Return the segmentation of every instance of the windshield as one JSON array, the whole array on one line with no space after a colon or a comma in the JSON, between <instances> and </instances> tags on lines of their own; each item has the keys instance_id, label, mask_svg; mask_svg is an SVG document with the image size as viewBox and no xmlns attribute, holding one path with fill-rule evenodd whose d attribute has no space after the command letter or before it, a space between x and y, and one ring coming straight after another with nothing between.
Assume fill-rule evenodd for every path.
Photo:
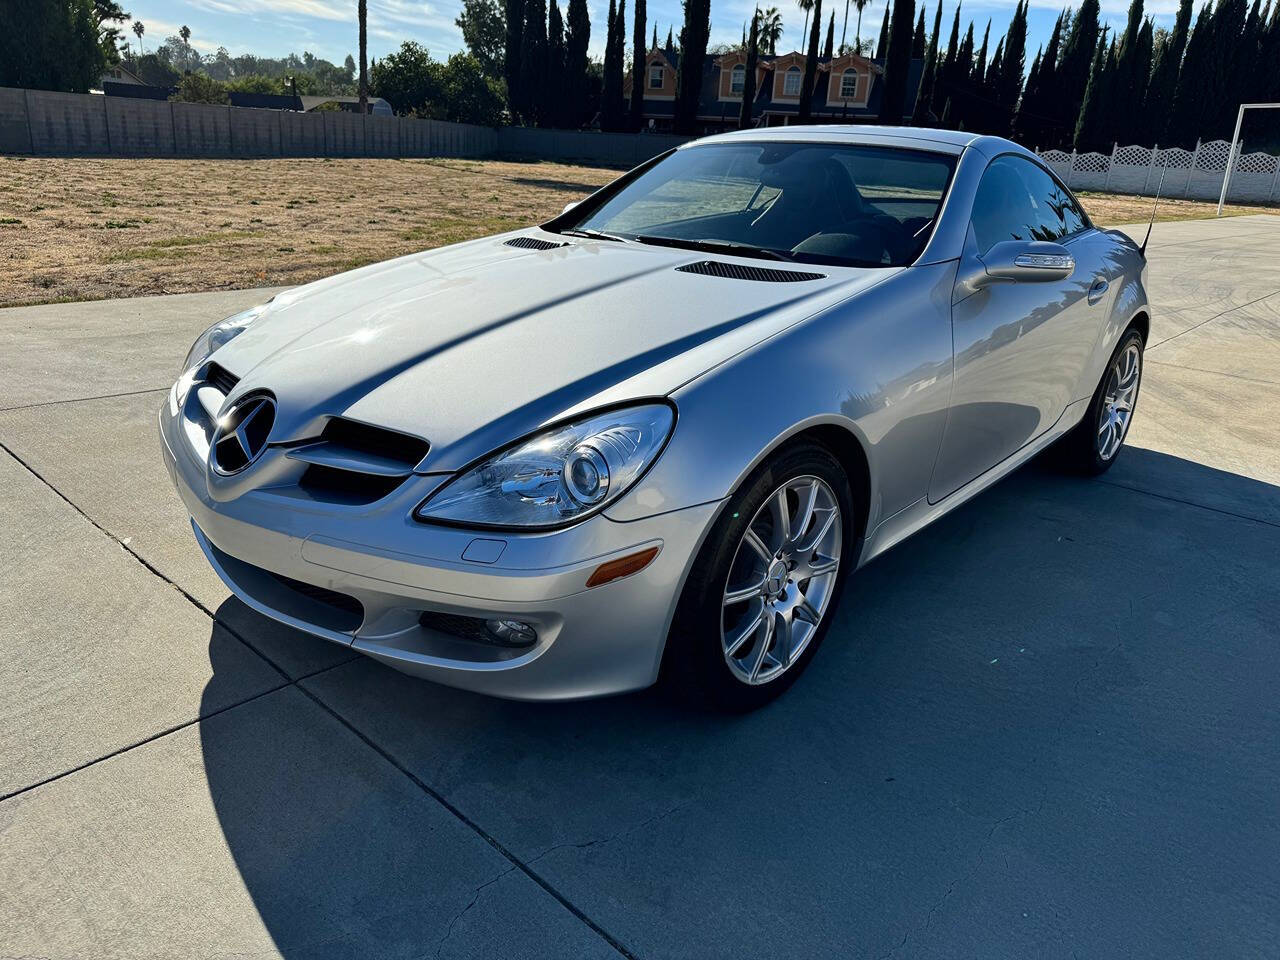
<instances>
[{"instance_id":1,"label":"windshield","mask_svg":"<svg viewBox=\"0 0 1280 960\"><path fill-rule=\"evenodd\" d=\"M661 244L775 259L854 266L903 266L915 260L924 248L951 178L955 159L949 155L918 150L825 143L773 143L716 143L676 151L577 221L559 221L563 232L578 232L609 239Z\"/></svg>"}]
</instances>

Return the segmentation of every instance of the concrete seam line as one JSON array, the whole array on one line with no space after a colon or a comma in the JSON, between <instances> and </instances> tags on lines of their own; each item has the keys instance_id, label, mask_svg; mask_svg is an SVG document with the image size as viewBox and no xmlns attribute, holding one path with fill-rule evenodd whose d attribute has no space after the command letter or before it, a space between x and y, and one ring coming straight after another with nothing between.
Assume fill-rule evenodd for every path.
<instances>
[{"instance_id":1,"label":"concrete seam line","mask_svg":"<svg viewBox=\"0 0 1280 960\"><path fill-rule=\"evenodd\" d=\"M0 412L18 411L56 405L135 396L168 391L169 387L159 387L104 395L63 399L4 407L0 407Z\"/></svg>"},{"instance_id":2,"label":"concrete seam line","mask_svg":"<svg viewBox=\"0 0 1280 960\"><path fill-rule=\"evenodd\" d=\"M1274 381L1211 370L1179 364L1167 361L1161 361L1150 358L1147 363L1180 369L1207 375L1233 379L1242 381L1270 386L1280 386L1280 381Z\"/></svg>"},{"instance_id":3,"label":"concrete seam line","mask_svg":"<svg viewBox=\"0 0 1280 960\"><path fill-rule=\"evenodd\" d=\"M635 954L577 907L545 879L449 800L429 785L386 749L374 741L310 690L298 684L298 689L411 781L416 786L484 840L499 854L559 902L566 909L608 943L615 951L628 960L637 960Z\"/></svg>"},{"instance_id":4,"label":"concrete seam line","mask_svg":"<svg viewBox=\"0 0 1280 960\"><path fill-rule=\"evenodd\" d=\"M279 674L287 682L292 682L292 678L273 660L237 632L234 628L222 621L189 592L166 576L123 541L95 520L45 478L5 443L0 440L0 448L59 497L94 527L116 543L146 569L174 589L189 602L256 654Z\"/></svg>"},{"instance_id":5,"label":"concrete seam line","mask_svg":"<svg viewBox=\"0 0 1280 960\"><path fill-rule=\"evenodd\" d=\"M1276 290L1248 302L1230 308L1195 324L1169 337L1147 346L1146 350L1151 350L1197 329L1216 320L1280 294L1280 290Z\"/></svg>"},{"instance_id":6,"label":"concrete seam line","mask_svg":"<svg viewBox=\"0 0 1280 960\"><path fill-rule=\"evenodd\" d=\"M0 796L1 803L48 784L160 739L228 711L252 702L276 692L291 687L291 683L282 683L267 690L207 713L168 727L148 736L124 745L103 755L89 760L25 786L20 787Z\"/></svg>"},{"instance_id":7,"label":"concrete seam line","mask_svg":"<svg viewBox=\"0 0 1280 960\"><path fill-rule=\"evenodd\" d=\"M1158 493L1123 483L1098 477L1094 478L1095 482L1147 496L1192 507L1249 522L1280 528L1280 523L1249 515L1241 514L1189 500Z\"/></svg>"}]
</instances>

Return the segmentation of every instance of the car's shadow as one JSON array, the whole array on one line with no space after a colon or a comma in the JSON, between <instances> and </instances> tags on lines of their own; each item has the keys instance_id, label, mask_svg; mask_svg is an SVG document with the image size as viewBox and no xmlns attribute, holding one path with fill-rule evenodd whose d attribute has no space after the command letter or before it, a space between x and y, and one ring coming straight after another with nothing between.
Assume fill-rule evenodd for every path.
<instances>
[{"instance_id":1,"label":"car's shadow","mask_svg":"<svg viewBox=\"0 0 1280 960\"><path fill-rule=\"evenodd\" d=\"M209 789L244 882L283 956L415 956L430 951L456 907L442 891L455 870L445 836L473 829L437 803L434 792L638 956L878 956L911 942L901 955L1190 955L1224 944L1273 948L1280 839L1273 786L1280 781L1277 630L1280 548L1280 488L1133 448L1105 482L1068 478L1035 463L871 564L850 581L826 644L804 678L778 703L747 717L721 717L675 706L653 692L585 703L542 705L498 701L412 680L360 658L200 725ZM478 956L558 955L512 921L453 944ZM1164 486L1226 498L1219 512L1125 488ZM230 718L253 707L255 723Z\"/></svg>"}]
</instances>

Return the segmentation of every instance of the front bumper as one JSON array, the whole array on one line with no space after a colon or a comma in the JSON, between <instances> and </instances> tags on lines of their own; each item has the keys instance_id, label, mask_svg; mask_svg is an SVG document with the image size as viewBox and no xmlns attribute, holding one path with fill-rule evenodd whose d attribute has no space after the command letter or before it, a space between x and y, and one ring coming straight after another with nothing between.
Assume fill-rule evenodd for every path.
<instances>
[{"instance_id":1,"label":"front bumper","mask_svg":"<svg viewBox=\"0 0 1280 960\"><path fill-rule=\"evenodd\" d=\"M232 499L216 499L209 493L206 464L187 441L170 396L159 414L164 462L191 517L197 541L217 573L238 598L262 614L373 657L401 671L460 688L516 699L575 699L640 689L656 679L666 636L686 574L719 505L705 504L636 521L616 522L600 514L562 531L532 534L477 532L419 523L411 519L412 508L447 477L416 475L385 499L364 507L316 503L270 487L249 490ZM533 626L538 638L531 647L511 648L470 640L421 624L423 612L482 619L516 618ZM601 563L657 546L658 556L639 573L589 589L585 581ZM343 612L296 588L307 584L359 602Z\"/></svg>"}]
</instances>

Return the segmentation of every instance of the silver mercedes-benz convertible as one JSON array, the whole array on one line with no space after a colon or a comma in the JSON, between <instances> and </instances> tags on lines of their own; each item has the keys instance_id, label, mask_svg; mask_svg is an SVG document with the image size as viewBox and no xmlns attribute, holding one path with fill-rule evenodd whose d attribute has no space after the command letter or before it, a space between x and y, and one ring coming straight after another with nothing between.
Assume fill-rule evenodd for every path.
<instances>
[{"instance_id":1,"label":"silver mercedes-benz convertible","mask_svg":"<svg viewBox=\"0 0 1280 960\"><path fill-rule=\"evenodd\" d=\"M237 597L261 613L430 680L510 698L570 699L629 691L660 681L700 702L741 711L775 698L808 666L834 616L845 576L1057 442L1064 465L1095 474L1114 463L1134 413L1149 322L1143 251L1124 235L1095 228L1068 189L1033 154L1004 139L933 130L826 126L752 130L702 139L648 161L541 226L400 258L300 287L213 326L197 340L159 415L164 457L204 554Z\"/></svg>"}]
</instances>

